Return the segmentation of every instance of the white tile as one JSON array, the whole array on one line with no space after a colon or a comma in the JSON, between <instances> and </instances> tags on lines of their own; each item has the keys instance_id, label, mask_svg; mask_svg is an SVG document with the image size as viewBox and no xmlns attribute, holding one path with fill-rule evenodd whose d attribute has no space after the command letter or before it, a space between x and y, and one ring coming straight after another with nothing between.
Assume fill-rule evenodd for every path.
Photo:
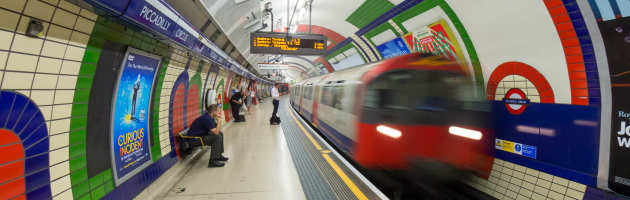
<instances>
[{"instance_id":1,"label":"white tile","mask_svg":"<svg viewBox=\"0 0 630 200\"><path fill-rule=\"evenodd\" d=\"M36 56L29 55L20 53L15 53L11 52L13 53L9 53L9 58L6 66L6 70L22 71L29 72L34 72L37 65L37 61L38 57Z\"/></svg>"},{"instance_id":2,"label":"white tile","mask_svg":"<svg viewBox=\"0 0 630 200\"><path fill-rule=\"evenodd\" d=\"M77 17L77 15L63 10L57 9L55 13L52 21L53 23L61 25L67 28L73 28L75 24Z\"/></svg>"},{"instance_id":3,"label":"white tile","mask_svg":"<svg viewBox=\"0 0 630 200\"><path fill-rule=\"evenodd\" d=\"M72 46L68 46L68 47L67 51L65 55L65 59L73 60L78 61L82 61L85 50L86 49L78 47Z\"/></svg>"},{"instance_id":4,"label":"white tile","mask_svg":"<svg viewBox=\"0 0 630 200\"><path fill-rule=\"evenodd\" d=\"M67 61L67 60L63 62L63 63L61 71L61 74L65 74L78 75L81 65L81 63L80 62L72 61Z\"/></svg>"},{"instance_id":5,"label":"white tile","mask_svg":"<svg viewBox=\"0 0 630 200\"><path fill-rule=\"evenodd\" d=\"M67 76L61 75L59 78L58 84L57 85L57 89L74 89L76 86L77 77L75 76Z\"/></svg>"},{"instance_id":6,"label":"white tile","mask_svg":"<svg viewBox=\"0 0 630 200\"><path fill-rule=\"evenodd\" d=\"M13 51L32 54L39 54L42 47L43 41L42 39L38 38L34 38L28 37L20 34L16 34L12 46L12 51Z\"/></svg>"},{"instance_id":7,"label":"white tile","mask_svg":"<svg viewBox=\"0 0 630 200\"><path fill-rule=\"evenodd\" d=\"M30 98L38 105L49 105L53 104L54 92L55 91L49 90L32 90Z\"/></svg>"},{"instance_id":8,"label":"white tile","mask_svg":"<svg viewBox=\"0 0 630 200\"><path fill-rule=\"evenodd\" d=\"M40 111L44 117L46 121L50 120L52 113L52 106L39 106ZM47 126L48 128L50 127L48 126Z\"/></svg>"},{"instance_id":9,"label":"white tile","mask_svg":"<svg viewBox=\"0 0 630 200\"><path fill-rule=\"evenodd\" d=\"M49 137L49 142L50 150L52 150L67 146L69 145L69 133L63 133L61 134L53 135Z\"/></svg>"},{"instance_id":10,"label":"white tile","mask_svg":"<svg viewBox=\"0 0 630 200\"><path fill-rule=\"evenodd\" d=\"M57 120L51 121L50 129L49 134L56 134L66 132L68 132L70 128L70 119L64 119L60 120ZM54 112L54 109L53 110Z\"/></svg>"},{"instance_id":11,"label":"white tile","mask_svg":"<svg viewBox=\"0 0 630 200\"><path fill-rule=\"evenodd\" d=\"M60 149L53 151L52 150L49 154L49 158L50 162L49 162L51 166L64 161L67 161L69 156L69 148L67 147L65 148Z\"/></svg>"},{"instance_id":12,"label":"white tile","mask_svg":"<svg viewBox=\"0 0 630 200\"><path fill-rule=\"evenodd\" d=\"M87 9L83 9L80 11L80 15L87 18L92 20L95 21L96 21L96 20L98 16L98 15L95 14L90 11L86 10Z\"/></svg>"},{"instance_id":13,"label":"white tile","mask_svg":"<svg viewBox=\"0 0 630 200\"><path fill-rule=\"evenodd\" d=\"M66 51L66 49L67 45L61 44L54 42L50 41L46 41L44 44L42 51L42 55L57 58L63 58Z\"/></svg>"},{"instance_id":14,"label":"white tile","mask_svg":"<svg viewBox=\"0 0 630 200\"><path fill-rule=\"evenodd\" d=\"M65 161L63 162L58 164L51 167L50 168L50 180L54 180L69 174L70 173L69 166L69 161Z\"/></svg>"},{"instance_id":15,"label":"white tile","mask_svg":"<svg viewBox=\"0 0 630 200\"><path fill-rule=\"evenodd\" d=\"M35 78L33 82L33 89L54 89L56 84L57 84L58 75L40 74L35 74Z\"/></svg>"},{"instance_id":16,"label":"white tile","mask_svg":"<svg viewBox=\"0 0 630 200\"><path fill-rule=\"evenodd\" d=\"M72 104L67 104L63 105L55 105L53 108L52 119L66 118L71 116L72 106Z\"/></svg>"},{"instance_id":17,"label":"white tile","mask_svg":"<svg viewBox=\"0 0 630 200\"><path fill-rule=\"evenodd\" d=\"M30 90L16 90L16 92L21 94L27 97L31 96L30 95Z\"/></svg>"},{"instance_id":18,"label":"white tile","mask_svg":"<svg viewBox=\"0 0 630 200\"><path fill-rule=\"evenodd\" d=\"M64 104L71 103L73 102L74 90L56 90L54 98L55 104Z\"/></svg>"},{"instance_id":19,"label":"white tile","mask_svg":"<svg viewBox=\"0 0 630 200\"><path fill-rule=\"evenodd\" d=\"M66 176L52 182L51 183L50 188L51 186L51 192L53 196L54 196L70 188L71 187L71 183L70 176Z\"/></svg>"},{"instance_id":20,"label":"white tile","mask_svg":"<svg viewBox=\"0 0 630 200\"><path fill-rule=\"evenodd\" d=\"M75 30L81 31L81 32L89 34L91 33L95 24L93 21L80 17L77 20L76 27L75 25Z\"/></svg>"},{"instance_id":21,"label":"white tile","mask_svg":"<svg viewBox=\"0 0 630 200\"><path fill-rule=\"evenodd\" d=\"M28 1L28 2L25 9L24 8L24 13L30 16L46 21L50 21L50 20L55 9L54 7L40 1Z\"/></svg>"},{"instance_id":22,"label":"white tile","mask_svg":"<svg viewBox=\"0 0 630 200\"><path fill-rule=\"evenodd\" d=\"M9 72L5 72L2 84L2 89L30 89L32 81L33 81L33 74L31 73Z\"/></svg>"},{"instance_id":23,"label":"white tile","mask_svg":"<svg viewBox=\"0 0 630 200\"><path fill-rule=\"evenodd\" d=\"M8 58L8 52L2 51L0 51L0 70L3 70L5 68L6 62Z\"/></svg>"},{"instance_id":24,"label":"white tile","mask_svg":"<svg viewBox=\"0 0 630 200\"><path fill-rule=\"evenodd\" d=\"M580 192L585 192L586 188L587 187L583 184L572 181L569 181L569 188L571 188Z\"/></svg>"},{"instance_id":25,"label":"white tile","mask_svg":"<svg viewBox=\"0 0 630 200\"><path fill-rule=\"evenodd\" d=\"M13 37L14 34L10 32L6 31L0 30L0 49L7 50L9 50Z\"/></svg>"},{"instance_id":26,"label":"white tile","mask_svg":"<svg viewBox=\"0 0 630 200\"><path fill-rule=\"evenodd\" d=\"M47 39L50 40L52 40L66 44L70 39L71 34L72 30L67 28L56 25L53 24L49 29L49 31L47 35Z\"/></svg>"},{"instance_id":27,"label":"white tile","mask_svg":"<svg viewBox=\"0 0 630 200\"><path fill-rule=\"evenodd\" d=\"M553 179L553 183L554 183L564 186L568 186L569 181L566 179L559 177L555 176Z\"/></svg>"},{"instance_id":28,"label":"white tile","mask_svg":"<svg viewBox=\"0 0 630 200\"><path fill-rule=\"evenodd\" d=\"M89 41L89 35L77 31L73 31L72 34L70 42L70 44L82 47L86 47Z\"/></svg>"},{"instance_id":29,"label":"white tile","mask_svg":"<svg viewBox=\"0 0 630 200\"><path fill-rule=\"evenodd\" d=\"M37 66L37 72L50 73L52 73L56 74L60 72L62 61L61 59L50 58L44 57L40 57Z\"/></svg>"},{"instance_id":30,"label":"white tile","mask_svg":"<svg viewBox=\"0 0 630 200\"><path fill-rule=\"evenodd\" d=\"M75 199L73 197L72 189L68 190L59 194L58 195L53 197L53 200L71 200Z\"/></svg>"},{"instance_id":31,"label":"white tile","mask_svg":"<svg viewBox=\"0 0 630 200\"><path fill-rule=\"evenodd\" d=\"M73 13L78 14L80 10L81 9L77 6L64 0L63 0L59 2L59 7L60 7Z\"/></svg>"}]
</instances>

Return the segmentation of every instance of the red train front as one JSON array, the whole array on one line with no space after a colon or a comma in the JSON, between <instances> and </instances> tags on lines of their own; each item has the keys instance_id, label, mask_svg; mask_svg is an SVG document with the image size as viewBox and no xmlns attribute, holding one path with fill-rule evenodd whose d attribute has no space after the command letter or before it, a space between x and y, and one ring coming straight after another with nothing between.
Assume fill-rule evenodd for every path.
<instances>
[{"instance_id":1,"label":"red train front","mask_svg":"<svg viewBox=\"0 0 630 200\"><path fill-rule=\"evenodd\" d=\"M305 118L316 126L325 137L364 168L376 171L402 172L402 174L421 172L438 176L444 175L449 176L454 172L471 172L486 178L491 170L493 160L492 156L494 137L491 127L491 106L476 88L474 83L464 71L466 67L439 57L409 54L384 61L338 72L322 77L306 80L294 86L291 100L293 105ZM331 88L344 92L326 94Z\"/></svg>"}]
</instances>

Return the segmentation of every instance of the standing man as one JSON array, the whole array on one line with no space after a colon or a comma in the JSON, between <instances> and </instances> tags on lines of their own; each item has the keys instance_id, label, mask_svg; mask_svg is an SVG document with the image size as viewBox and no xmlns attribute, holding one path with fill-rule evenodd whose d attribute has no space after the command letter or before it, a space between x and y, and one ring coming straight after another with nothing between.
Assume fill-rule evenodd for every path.
<instances>
[{"instance_id":1,"label":"standing man","mask_svg":"<svg viewBox=\"0 0 630 200\"><path fill-rule=\"evenodd\" d=\"M140 75L139 73L137 79L135 82L133 86L133 92L131 106L131 119L134 120L135 120L135 111L137 96L140 85Z\"/></svg>"},{"instance_id":2,"label":"standing man","mask_svg":"<svg viewBox=\"0 0 630 200\"><path fill-rule=\"evenodd\" d=\"M232 96L230 99L230 102L232 110L232 114L234 118L235 122L245 122L244 117L241 117L239 113L242 105L243 104L242 97L241 93L237 90L239 89L234 89Z\"/></svg>"},{"instance_id":3,"label":"standing man","mask_svg":"<svg viewBox=\"0 0 630 200\"><path fill-rule=\"evenodd\" d=\"M280 119L281 118L277 117L277 113L279 104L279 99L278 84L274 84L274 86L271 91L273 100L272 102L274 107L272 115L271 120L270 119L272 125L277 125L280 123Z\"/></svg>"},{"instance_id":4,"label":"standing man","mask_svg":"<svg viewBox=\"0 0 630 200\"><path fill-rule=\"evenodd\" d=\"M208 106L205 113L199 117L192 123L188 133L189 136L197 136L202 137L204 144L211 146L211 152L208 167L221 167L225 165L225 164L219 161L226 161L229 159L223 156L222 154L224 150L223 145L223 135L221 131L220 133L221 126L217 119L221 117L218 108L217 104L213 104Z\"/></svg>"}]
</instances>

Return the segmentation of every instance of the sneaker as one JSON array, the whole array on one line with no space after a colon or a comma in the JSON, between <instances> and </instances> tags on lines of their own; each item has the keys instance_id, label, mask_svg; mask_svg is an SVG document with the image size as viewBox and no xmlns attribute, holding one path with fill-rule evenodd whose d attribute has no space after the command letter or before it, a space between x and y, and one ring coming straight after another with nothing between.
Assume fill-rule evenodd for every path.
<instances>
[{"instance_id":1,"label":"sneaker","mask_svg":"<svg viewBox=\"0 0 630 200\"><path fill-rule=\"evenodd\" d=\"M223 167L225 164L218 161L210 161L208 164L208 168Z\"/></svg>"}]
</instances>

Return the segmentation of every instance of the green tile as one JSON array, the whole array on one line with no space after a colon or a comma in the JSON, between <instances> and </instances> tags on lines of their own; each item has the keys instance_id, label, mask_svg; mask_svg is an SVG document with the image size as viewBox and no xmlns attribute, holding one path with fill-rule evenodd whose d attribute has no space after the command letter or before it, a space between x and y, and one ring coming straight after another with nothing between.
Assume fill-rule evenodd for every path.
<instances>
[{"instance_id":1,"label":"green tile","mask_svg":"<svg viewBox=\"0 0 630 200\"><path fill-rule=\"evenodd\" d=\"M93 199L101 199L105 194L105 190L103 186L101 186L91 191L92 200Z\"/></svg>"},{"instance_id":2,"label":"green tile","mask_svg":"<svg viewBox=\"0 0 630 200\"><path fill-rule=\"evenodd\" d=\"M75 169L84 168L86 165L86 161L85 157L78 157L76 158L70 159L70 167L71 169Z\"/></svg>"},{"instance_id":3,"label":"green tile","mask_svg":"<svg viewBox=\"0 0 630 200\"><path fill-rule=\"evenodd\" d=\"M86 131L84 130L79 130L75 131L71 131L69 134L69 141L70 145L79 144L85 144L86 140Z\"/></svg>"},{"instance_id":4,"label":"green tile","mask_svg":"<svg viewBox=\"0 0 630 200\"><path fill-rule=\"evenodd\" d=\"M91 189L93 190L98 187L102 185L103 181L102 173L97 175L89 179L89 184Z\"/></svg>"},{"instance_id":5,"label":"green tile","mask_svg":"<svg viewBox=\"0 0 630 200\"><path fill-rule=\"evenodd\" d=\"M104 170L106 171L102 172L102 174L104 181L114 180L113 179L113 174L111 169L107 169L109 170Z\"/></svg>"},{"instance_id":6,"label":"green tile","mask_svg":"<svg viewBox=\"0 0 630 200\"><path fill-rule=\"evenodd\" d=\"M76 103L86 103L86 105L89 101L90 95L90 89L79 89L75 90L74 98L73 102ZM87 114L87 108L86 108L83 110L80 111L85 111ZM73 108L74 110L74 107Z\"/></svg>"},{"instance_id":7,"label":"green tile","mask_svg":"<svg viewBox=\"0 0 630 200\"><path fill-rule=\"evenodd\" d=\"M113 182L111 179L110 181L106 181L103 186L104 187L104 191L106 195L107 194L111 192L115 187Z\"/></svg>"},{"instance_id":8,"label":"green tile","mask_svg":"<svg viewBox=\"0 0 630 200\"><path fill-rule=\"evenodd\" d=\"M83 182L87 183L86 181L88 180L87 173L87 169L85 168L77 170L76 169L70 175L72 185L75 186L80 184L84 184Z\"/></svg>"},{"instance_id":9,"label":"green tile","mask_svg":"<svg viewBox=\"0 0 630 200\"><path fill-rule=\"evenodd\" d=\"M87 194L86 196L87 196L89 200L89 196L91 196L87 193L89 192L89 188L88 184L82 183L77 183L79 184L74 184L72 187L73 196L76 198L76 197L80 197L85 194Z\"/></svg>"},{"instance_id":10,"label":"green tile","mask_svg":"<svg viewBox=\"0 0 630 200\"><path fill-rule=\"evenodd\" d=\"M87 117L74 117L76 118L72 118L71 121L70 130L76 130L81 128L85 128L87 125L86 121Z\"/></svg>"},{"instance_id":11,"label":"green tile","mask_svg":"<svg viewBox=\"0 0 630 200\"><path fill-rule=\"evenodd\" d=\"M97 66L96 63L83 63L81 66L80 71L79 73L83 75L90 74L94 74L96 70Z\"/></svg>"},{"instance_id":12,"label":"green tile","mask_svg":"<svg viewBox=\"0 0 630 200\"><path fill-rule=\"evenodd\" d=\"M88 46L86 49L83 60L84 63L98 63L102 49Z\"/></svg>"},{"instance_id":13,"label":"green tile","mask_svg":"<svg viewBox=\"0 0 630 200\"><path fill-rule=\"evenodd\" d=\"M85 138L83 138L82 142L70 145L69 148L69 156L70 158L74 158L78 156L80 157L85 156L86 153ZM84 135L83 137L85 137Z\"/></svg>"},{"instance_id":14,"label":"green tile","mask_svg":"<svg viewBox=\"0 0 630 200\"><path fill-rule=\"evenodd\" d=\"M375 20L375 19L394 7L392 3L387 0L367 0L345 20L358 28L361 28Z\"/></svg>"},{"instance_id":15,"label":"green tile","mask_svg":"<svg viewBox=\"0 0 630 200\"><path fill-rule=\"evenodd\" d=\"M87 100L88 99L80 99L83 101L74 101L78 103L72 105L72 116L75 117L83 117L87 116L88 107ZM75 96L75 100L77 100L77 98L81 98Z\"/></svg>"},{"instance_id":16,"label":"green tile","mask_svg":"<svg viewBox=\"0 0 630 200\"><path fill-rule=\"evenodd\" d=\"M81 76L77 78L77 88L82 89L90 89L92 86L93 82L93 78L84 76Z\"/></svg>"}]
</instances>

